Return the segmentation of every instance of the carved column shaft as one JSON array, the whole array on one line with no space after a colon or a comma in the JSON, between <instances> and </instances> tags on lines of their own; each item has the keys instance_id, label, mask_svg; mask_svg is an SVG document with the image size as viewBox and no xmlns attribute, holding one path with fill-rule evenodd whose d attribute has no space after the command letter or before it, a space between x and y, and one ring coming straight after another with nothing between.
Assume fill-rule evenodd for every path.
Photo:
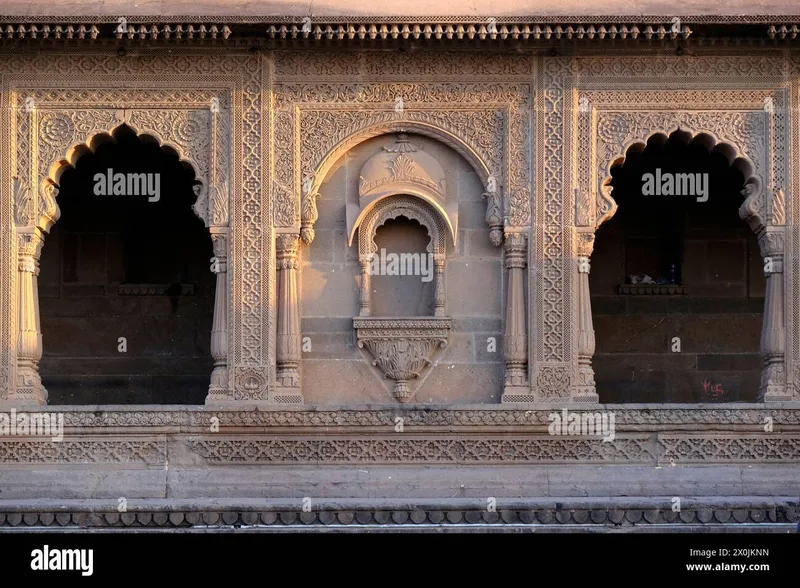
<instances>
[{"instance_id":1,"label":"carved column shaft","mask_svg":"<svg viewBox=\"0 0 800 588\"><path fill-rule=\"evenodd\" d=\"M783 233L778 231L772 232L768 229L760 237L759 242L764 260L764 268L766 279L765 307L764 311L761 336L761 349L764 365L759 393L759 398L764 401L782 401L791 400L791 395L786 392L785 361L785 341L786 343L784 310L783 249Z\"/></svg>"},{"instance_id":2,"label":"carved column shaft","mask_svg":"<svg viewBox=\"0 0 800 588\"><path fill-rule=\"evenodd\" d=\"M580 402L598 402L596 391L593 368L591 362L595 349L595 337L593 327L589 280L590 266L590 259L588 254L592 250L589 250L586 255L578 255L578 347L577 351L578 359L578 384L573 394L573 400Z\"/></svg>"},{"instance_id":3,"label":"carved column shaft","mask_svg":"<svg viewBox=\"0 0 800 588\"><path fill-rule=\"evenodd\" d=\"M445 316L445 302L446 298L445 283L445 275L444 271L445 265L445 260L443 256L435 255L434 260L435 275L434 278L434 316Z\"/></svg>"},{"instance_id":4,"label":"carved column shaft","mask_svg":"<svg viewBox=\"0 0 800 588\"><path fill-rule=\"evenodd\" d=\"M212 240L214 251L214 256L212 260L211 269L216 275L214 310L211 337L211 352L214 362L209 391L206 403L229 399L230 395L228 388L228 319L227 315L228 301L227 244L228 240L227 229L216 230L212 228Z\"/></svg>"},{"instance_id":5,"label":"carved column shaft","mask_svg":"<svg viewBox=\"0 0 800 588\"><path fill-rule=\"evenodd\" d=\"M526 306L524 291L524 276L527 263L527 236L520 233L507 234L505 241L505 262L508 274L506 316L504 340L505 374L504 401L509 401L507 395L530 395L527 365L528 361Z\"/></svg>"},{"instance_id":6,"label":"carved column shaft","mask_svg":"<svg viewBox=\"0 0 800 588\"><path fill-rule=\"evenodd\" d=\"M359 309L359 316L371 316L371 289L370 268L372 259L374 254L369 255L363 255L359 257L361 279L360 284Z\"/></svg>"},{"instance_id":7,"label":"carved column shaft","mask_svg":"<svg viewBox=\"0 0 800 588\"><path fill-rule=\"evenodd\" d=\"M48 394L41 381L39 373L39 362L42 356L42 341L39 311L38 288L39 260L43 243L43 236L39 229L18 233L18 330L17 353L17 389L13 399L19 402L42 405L46 404Z\"/></svg>"},{"instance_id":8,"label":"carved column shaft","mask_svg":"<svg viewBox=\"0 0 800 588\"><path fill-rule=\"evenodd\" d=\"M300 320L297 281L299 242L299 236L292 234L285 234L277 236L278 307L277 344L277 386L284 388L294 388L299 394L300 382L299 371L301 347Z\"/></svg>"}]
</instances>

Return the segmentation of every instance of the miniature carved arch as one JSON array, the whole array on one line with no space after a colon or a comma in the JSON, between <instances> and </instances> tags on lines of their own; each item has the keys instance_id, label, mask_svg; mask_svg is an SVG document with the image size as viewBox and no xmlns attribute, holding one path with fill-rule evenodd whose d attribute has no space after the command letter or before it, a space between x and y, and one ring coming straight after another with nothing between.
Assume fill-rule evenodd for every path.
<instances>
[{"instance_id":1,"label":"miniature carved arch","mask_svg":"<svg viewBox=\"0 0 800 588\"><path fill-rule=\"evenodd\" d=\"M766 225L763 183L756 173L756 168L749 158L744 155L740 149L727 140L721 140L708 131L695 132L679 128L670 132L658 131L652 133L643 141L638 140L628 143L622 150L622 154L605 162L605 177L600 180L600 196L598 197L595 230L613 217L619 207L612 195L611 168L624 165L629 153L641 152L652 142L663 145L673 134L680 134L685 144L698 143L704 146L708 151L722 153L728 160L730 166L740 171L745 179L743 194L746 198L739 208L739 215L757 235Z\"/></svg>"},{"instance_id":2,"label":"miniature carved arch","mask_svg":"<svg viewBox=\"0 0 800 588\"><path fill-rule=\"evenodd\" d=\"M378 229L388 221L402 216L417 221L427 230L430 240L426 251L443 260L445 255L446 227L441 215L436 209L425 200L415 196L403 195L396 195L381 199L367 214L360 226L359 235L359 257L368 256L377 252L375 237Z\"/></svg>"},{"instance_id":3,"label":"miniature carved arch","mask_svg":"<svg viewBox=\"0 0 800 588\"><path fill-rule=\"evenodd\" d=\"M393 195L381 199L372 207L359 227L359 263L361 268L360 301L359 317L367 317L371 315L371 294L370 283L371 263L378 249L374 239L378 229L389 220L402 217L417 221L426 229L430 239L426 251L431 256L434 267L434 316L442 318L445 314L445 283L446 225L439 211L425 200L419 197L410 195Z\"/></svg>"}]
</instances>

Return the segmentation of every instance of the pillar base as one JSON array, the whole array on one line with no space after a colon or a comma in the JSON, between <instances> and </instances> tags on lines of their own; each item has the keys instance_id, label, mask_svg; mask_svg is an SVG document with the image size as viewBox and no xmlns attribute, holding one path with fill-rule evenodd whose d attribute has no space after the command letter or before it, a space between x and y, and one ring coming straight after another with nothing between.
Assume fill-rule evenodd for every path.
<instances>
[{"instance_id":1,"label":"pillar base","mask_svg":"<svg viewBox=\"0 0 800 588\"><path fill-rule=\"evenodd\" d=\"M212 405L233 402L233 394L228 388L220 388L210 387L205 400L205 405Z\"/></svg>"},{"instance_id":2,"label":"pillar base","mask_svg":"<svg viewBox=\"0 0 800 588\"><path fill-rule=\"evenodd\" d=\"M758 400L760 402L784 402L796 400L786 385L770 384L760 390Z\"/></svg>"},{"instance_id":3,"label":"pillar base","mask_svg":"<svg viewBox=\"0 0 800 588\"><path fill-rule=\"evenodd\" d=\"M18 384L16 390L12 391L5 400L0 400L0 406L12 406L16 407L25 406L47 406L48 393L41 380L37 370L29 368L17 367L17 378Z\"/></svg>"},{"instance_id":4,"label":"pillar base","mask_svg":"<svg viewBox=\"0 0 800 588\"><path fill-rule=\"evenodd\" d=\"M595 392L594 388L588 389L581 389L572 393L570 400L570 402L583 405L588 404L599 404L599 395Z\"/></svg>"},{"instance_id":5,"label":"pillar base","mask_svg":"<svg viewBox=\"0 0 800 588\"><path fill-rule=\"evenodd\" d=\"M269 394L269 404L278 404L282 405L286 404L297 405L301 405L304 403L300 388L288 387L279 387L271 390Z\"/></svg>"},{"instance_id":6,"label":"pillar base","mask_svg":"<svg viewBox=\"0 0 800 588\"><path fill-rule=\"evenodd\" d=\"M536 402L536 399L528 386L523 387L521 386L506 386L501 397L501 404L528 403Z\"/></svg>"}]
</instances>

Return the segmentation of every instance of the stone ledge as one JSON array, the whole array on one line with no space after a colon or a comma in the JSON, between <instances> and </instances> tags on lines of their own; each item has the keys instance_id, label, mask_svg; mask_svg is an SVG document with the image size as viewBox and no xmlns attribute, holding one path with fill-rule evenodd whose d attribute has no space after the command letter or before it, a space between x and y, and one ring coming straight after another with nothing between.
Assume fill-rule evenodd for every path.
<instances>
[{"instance_id":1,"label":"stone ledge","mask_svg":"<svg viewBox=\"0 0 800 588\"><path fill-rule=\"evenodd\" d=\"M125 530L220 531L235 529L299 531L314 528L365 531L380 527L389 530L408 530L430 528L467 531L471 528L517 531L522 528L561 531L615 530L636 532L648 529L662 531L762 531L792 532L800 519L800 500L792 497L757 498L749 497L735 499L720 497L681 500L679 512L673 510L671 496L639 499L618 498L604 499L499 499L493 507L487 509L487 501L458 499L404 501L394 500L321 500L310 504L311 512L299 500L225 500L191 501L165 500L129 501L125 512L118 512L117 502L95 500L81 501L0 501L0 532L45 529L68 531L85 530Z\"/></svg>"}]
</instances>

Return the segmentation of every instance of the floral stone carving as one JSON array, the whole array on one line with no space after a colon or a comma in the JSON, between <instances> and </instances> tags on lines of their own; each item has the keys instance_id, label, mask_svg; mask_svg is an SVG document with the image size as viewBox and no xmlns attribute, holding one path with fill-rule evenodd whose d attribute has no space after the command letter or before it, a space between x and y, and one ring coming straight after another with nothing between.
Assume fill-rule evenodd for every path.
<instances>
[{"instance_id":1,"label":"floral stone carving","mask_svg":"<svg viewBox=\"0 0 800 588\"><path fill-rule=\"evenodd\" d=\"M436 349L446 347L452 320L448 317L412 318L360 317L354 319L354 327L357 333L358 347L367 349L374 359L372 365L377 366L387 378L395 381L393 392L396 399L400 402L408 402L411 396L409 380L417 379L425 368L432 364L432 356Z\"/></svg>"}]
</instances>

